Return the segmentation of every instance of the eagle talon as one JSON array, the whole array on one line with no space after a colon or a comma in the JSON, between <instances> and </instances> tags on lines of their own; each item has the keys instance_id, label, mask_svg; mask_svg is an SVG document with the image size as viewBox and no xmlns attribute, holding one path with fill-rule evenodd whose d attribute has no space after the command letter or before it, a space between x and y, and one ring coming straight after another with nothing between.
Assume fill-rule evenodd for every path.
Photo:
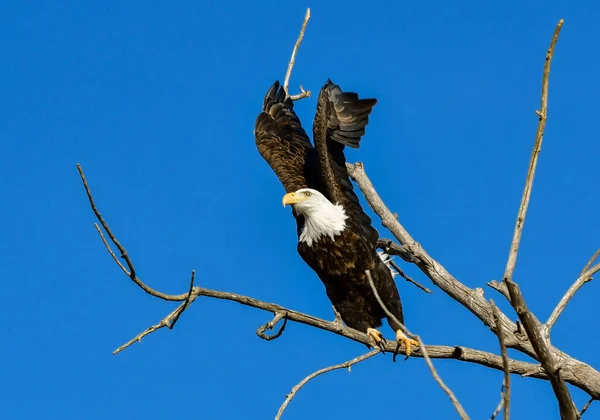
<instances>
[{"instance_id":1,"label":"eagle talon","mask_svg":"<svg viewBox=\"0 0 600 420\"><path fill-rule=\"evenodd\" d=\"M401 344L404 344L405 348L406 358L405 360L411 355L412 351L412 346L419 346L419 342L406 336L401 330L396 330L396 342L397 344L394 353L393 360L394 362L399 351Z\"/></svg>"},{"instance_id":2,"label":"eagle talon","mask_svg":"<svg viewBox=\"0 0 600 420\"><path fill-rule=\"evenodd\" d=\"M371 328L367 328L367 335L368 335L374 340L376 345L381 349L379 350L381 350L383 354L385 350L385 346L387 342L381 332L376 329Z\"/></svg>"}]
</instances>

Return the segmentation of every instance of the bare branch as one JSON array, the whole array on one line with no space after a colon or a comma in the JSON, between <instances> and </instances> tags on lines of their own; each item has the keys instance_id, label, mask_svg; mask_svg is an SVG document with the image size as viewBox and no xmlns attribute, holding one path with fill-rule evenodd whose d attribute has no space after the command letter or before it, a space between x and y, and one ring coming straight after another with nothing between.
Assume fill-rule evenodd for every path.
<instances>
[{"instance_id":1,"label":"bare branch","mask_svg":"<svg viewBox=\"0 0 600 420\"><path fill-rule=\"evenodd\" d=\"M256 334L261 338L267 341L273 340L281 336L284 331L287 324L287 318L285 312L277 312L272 320L265 324L261 326L257 329ZM266 329L272 330L279 323L282 318L283 322L276 334L270 335L265 334Z\"/></svg>"},{"instance_id":2,"label":"bare branch","mask_svg":"<svg viewBox=\"0 0 600 420\"><path fill-rule=\"evenodd\" d=\"M535 142L531 157L521 202L516 222L508 259L503 279L507 287L512 305L515 309L524 327L537 358L548 373L553 390L557 398L562 420L575 420L578 415L565 382L562 378L549 344L541 334L541 324L529 309L528 309L519 287L512 279L515 267L525 219L529 203L538 159L541 149L547 116L548 85L550 69L555 47L564 21L561 19L557 25L547 53L542 80L541 107L537 114L539 118Z\"/></svg>"},{"instance_id":3,"label":"bare branch","mask_svg":"<svg viewBox=\"0 0 600 420\"><path fill-rule=\"evenodd\" d=\"M295 101L309 97L310 97L311 93L311 91L305 91L301 84L300 87L301 93L295 95L291 95L290 98L293 101Z\"/></svg>"},{"instance_id":4,"label":"bare branch","mask_svg":"<svg viewBox=\"0 0 600 420\"><path fill-rule=\"evenodd\" d=\"M97 208L83 171L81 165L77 163L77 168L78 170L92 209L96 217L106 232L110 239L117 248L121 254L121 258L123 258L129 268L129 270L124 267L116 257L105 238L100 229L96 226L102 240L111 256L123 271L141 288L147 293L151 295L167 301L183 301L187 299L188 293L177 295L171 295L160 292L148 286L137 277L133 264L125 248L120 243L115 236Z\"/></svg>"},{"instance_id":5,"label":"bare branch","mask_svg":"<svg viewBox=\"0 0 600 420\"><path fill-rule=\"evenodd\" d=\"M435 380L448 396L462 420L468 420L469 417L451 389L445 384L437 372L428 354L427 349L420 337L409 332L406 328L388 309L380 297L376 288L369 270L366 270L366 274L368 278L370 286L379 304L389 318L402 327L402 328L406 334L416 339L419 344L419 349L423 356Z\"/></svg>"},{"instance_id":6,"label":"bare branch","mask_svg":"<svg viewBox=\"0 0 600 420\"><path fill-rule=\"evenodd\" d=\"M288 395L286 395L286 399L279 409L277 414L274 420L279 420L290 402L301 388L308 382L318 376L331 371L346 368L350 371L351 366L370 358L381 352L381 349L374 349L367 353L340 364L327 367L319 370L306 377L294 387Z\"/></svg>"},{"instance_id":7,"label":"bare branch","mask_svg":"<svg viewBox=\"0 0 600 420\"><path fill-rule=\"evenodd\" d=\"M368 335L334 321L330 322L271 303L258 300L244 295L207 289L195 286L189 302L193 302L198 296L232 301L272 313L286 313L286 319L339 335L365 345L372 345L372 339ZM477 364L503 372L504 367L502 358L494 354L461 346L448 346L426 345L428 356L433 359L453 359L465 362ZM587 369L593 369L581 362L564 370L565 380L591 395L600 399L600 383L594 382L590 373L586 372ZM509 359L510 374L516 374L526 377L548 380L546 373L536 364ZM114 355L145 336L169 324L170 322L183 307L185 303L182 303L179 307L169 314L158 324L149 328L115 351ZM392 353L395 349L395 345L389 341L385 344L384 351ZM411 357L424 357L421 348L411 353Z\"/></svg>"},{"instance_id":8,"label":"bare branch","mask_svg":"<svg viewBox=\"0 0 600 420\"><path fill-rule=\"evenodd\" d=\"M295 64L296 55L304 36L305 31L311 14L310 12L310 8L307 8L304 20L301 28L300 33L294 46L287 70L284 80L283 87L285 92L287 96L290 96L292 100L298 100L310 96L311 91L305 91L301 86L300 88L302 93L297 95L291 96L289 94L289 82L294 64Z\"/></svg>"},{"instance_id":9,"label":"bare branch","mask_svg":"<svg viewBox=\"0 0 600 420\"><path fill-rule=\"evenodd\" d=\"M540 109L537 113L539 119L534 147L532 152L524 190L517 218L505 272L503 277L511 280L515 268L519 247L526 215L530 199L533 182L539 154L541 149L546 122L547 116L547 107L549 76L554 51L564 20L561 19L555 29L546 57L542 80L541 104Z\"/></svg>"},{"instance_id":10,"label":"bare branch","mask_svg":"<svg viewBox=\"0 0 600 420\"><path fill-rule=\"evenodd\" d=\"M171 328L174 319L175 321L188 306L195 300L198 295L191 293L189 301L187 300L179 305L175 310L170 313L157 324L150 327L145 330L115 350L113 351L113 355L116 355L136 342L140 342L142 338L162 328L167 327Z\"/></svg>"},{"instance_id":11,"label":"bare branch","mask_svg":"<svg viewBox=\"0 0 600 420\"><path fill-rule=\"evenodd\" d=\"M404 278L407 282L411 283L416 286L416 287L429 294L433 294L433 292L429 289L416 281L409 276L404 273L404 272L394 261L390 260L389 263L400 276Z\"/></svg>"},{"instance_id":12,"label":"bare branch","mask_svg":"<svg viewBox=\"0 0 600 420\"><path fill-rule=\"evenodd\" d=\"M598 257L599 249L585 267L582 273L568 290L559 302L549 317L545 325L547 335L548 334L570 301L580 288L588 282L592 280L592 276L600 270L600 263L587 270L593 261Z\"/></svg>"},{"instance_id":13,"label":"bare branch","mask_svg":"<svg viewBox=\"0 0 600 420\"><path fill-rule=\"evenodd\" d=\"M500 317L498 308L492 300L489 301L492 308L495 324L495 332L498 337L503 362L504 376L502 391L502 400L501 405L504 409L504 420L510 420L510 373L508 353L504 341L504 337L503 330L500 325ZM496 416L492 416L493 419Z\"/></svg>"}]
</instances>

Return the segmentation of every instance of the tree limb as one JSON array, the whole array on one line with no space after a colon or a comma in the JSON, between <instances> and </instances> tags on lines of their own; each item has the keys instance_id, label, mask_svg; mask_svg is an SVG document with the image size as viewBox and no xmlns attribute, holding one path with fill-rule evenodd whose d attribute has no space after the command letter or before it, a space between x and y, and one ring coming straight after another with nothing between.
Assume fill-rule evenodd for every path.
<instances>
[{"instance_id":1,"label":"tree limb","mask_svg":"<svg viewBox=\"0 0 600 420\"><path fill-rule=\"evenodd\" d=\"M311 95L311 91L306 91L300 86L301 93L296 95L289 95L289 82L295 61L296 55L304 36L307 25L310 18L310 8L307 9L304 20L298 37L293 49L292 53L284 80L283 87L286 94L288 96L294 101L308 97Z\"/></svg>"},{"instance_id":2,"label":"tree limb","mask_svg":"<svg viewBox=\"0 0 600 420\"><path fill-rule=\"evenodd\" d=\"M317 371L304 378L303 380L293 387L290 393L286 395L286 399L279 409L277 414L274 420L279 420L287 407L298 391L308 382L318 376L334 370L346 368L350 371L351 366L370 358L381 352L381 349L374 349L367 353L346 362L324 368Z\"/></svg>"}]
</instances>

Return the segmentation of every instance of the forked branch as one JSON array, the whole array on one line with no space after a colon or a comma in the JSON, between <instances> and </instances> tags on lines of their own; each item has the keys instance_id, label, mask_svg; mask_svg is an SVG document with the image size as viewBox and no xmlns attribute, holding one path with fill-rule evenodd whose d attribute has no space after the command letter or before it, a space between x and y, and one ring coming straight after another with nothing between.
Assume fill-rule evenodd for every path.
<instances>
[{"instance_id":1,"label":"forked branch","mask_svg":"<svg viewBox=\"0 0 600 420\"><path fill-rule=\"evenodd\" d=\"M577 420L577 411L565 382L561 375L560 369L548 341L542 331L542 325L532 312L528 308L519 286L513 280L513 275L516 263L524 224L529 203L539 155L542 145L547 116L547 109L548 89L550 70L556 44L564 21L561 19L557 25L547 52L542 79L541 105L540 110L536 112L538 116L538 124L534 146L531 156L523 193L517 217L512 241L503 280L507 287L511 303L523 325L536 356L549 376L552 387L557 398L562 420Z\"/></svg>"}]
</instances>

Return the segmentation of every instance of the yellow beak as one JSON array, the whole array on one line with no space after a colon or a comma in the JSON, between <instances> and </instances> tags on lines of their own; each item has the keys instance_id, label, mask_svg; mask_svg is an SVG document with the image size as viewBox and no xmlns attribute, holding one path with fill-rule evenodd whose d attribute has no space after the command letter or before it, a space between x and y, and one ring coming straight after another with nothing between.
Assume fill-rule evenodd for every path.
<instances>
[{"instance_id":1,"label":"yellow beak","mask_svg":"<svg viewBox=\"0 0 600 420\"><path fill-rule=\"evenodd\" d=\"M282 203L284 207L289 204L291 204L289 205L295 204L304 200L304 197L300 196L298 196L295 192L291 192L284 195L282 199Z\"/></svg>"}]
</instances>

